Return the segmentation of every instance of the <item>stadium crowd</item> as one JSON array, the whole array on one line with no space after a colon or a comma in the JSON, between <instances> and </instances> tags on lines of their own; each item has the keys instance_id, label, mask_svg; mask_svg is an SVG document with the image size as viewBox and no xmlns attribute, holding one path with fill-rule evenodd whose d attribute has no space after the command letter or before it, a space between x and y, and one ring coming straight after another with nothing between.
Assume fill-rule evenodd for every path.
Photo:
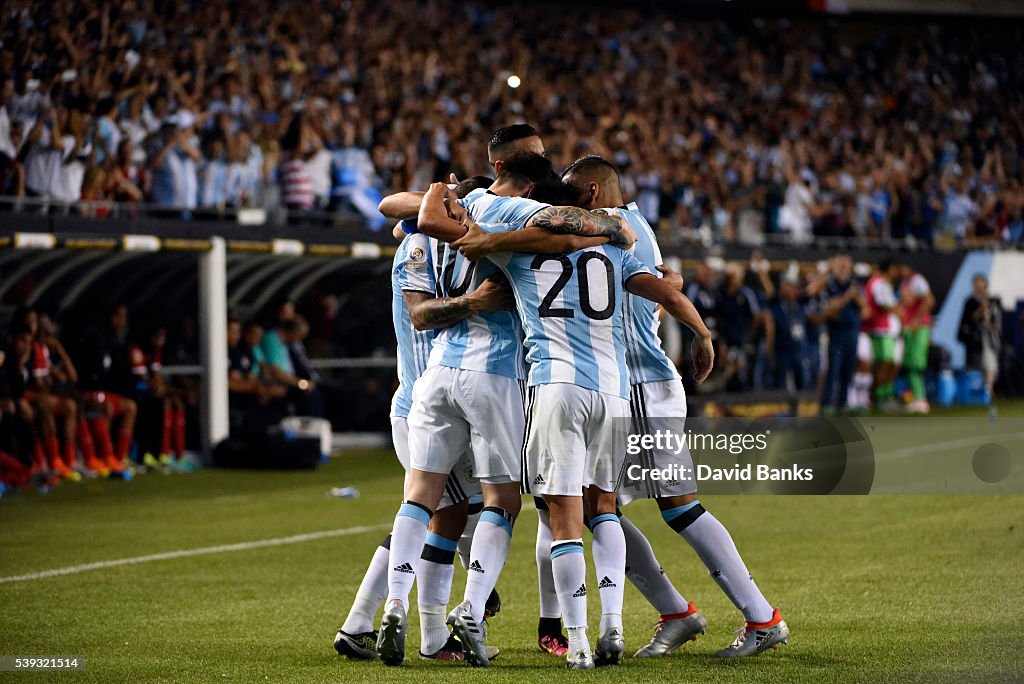
<instances>
[{"instance_id":1,"label":"stadium crowd","mask_svg":"<svg viewBox=\"0 0 1024 684\"><path fill-rule=\"evenodd\" d=\"M783 270L772 275L772 265L756 250L748 263L713 260L697 264L685 290L714 335L718 362L714 371L703 387L687 387L691 392L704 393L786 390L820 398L822 411L829 414L866 411L928 413L930 399L941 394L934 384L929 392L925 381L936 382L941 372L950 370L949 351L930 342L936 299L926 278L898 260L887 259L872 267L862 264L857 268L849 255L841 254L817 263L792 262ZM1001 373L1012 377L1020 373L1013 349L1019 332L1004 328L1004 315L999 299L989 295L985 276L976 275L970 296L965 300L957 335L967 351L966 369L981 375L990 401ZM1008 383L1004 389L1015 392L1017 383ZM1017 323L1024 333L1024 320Z\"/></svg>"},{"instance_id":2,"label":"stadium crowd","mask_svg":"<svg viewBox=\"0 0 1024 684\"><path fill-rule=\"evenodd\" d=\"M526 119L543 131L550 155L560 168L584 153L602 154L622 168L626 192L660 230L663 240L758 241L762 234L784 233L794 242L810 242L815 235L1019 245L1024 233L1024 112L1020 26L936 24L887 28L841 20L708 22L621 8L592 16L585 7L511 6L427 1L306 3L166 3L125 0L63 4L21 0L6 4L0 16L0 195L93 201L77 210L104 215L108 202L147 203L177 210L205 207L284 207L295 211L356 209L376 228L383 223L374 208L382 193L425 186L453 169L462 177L483 172L475 143L509 120Z\"/></svg>"}]
</instances>

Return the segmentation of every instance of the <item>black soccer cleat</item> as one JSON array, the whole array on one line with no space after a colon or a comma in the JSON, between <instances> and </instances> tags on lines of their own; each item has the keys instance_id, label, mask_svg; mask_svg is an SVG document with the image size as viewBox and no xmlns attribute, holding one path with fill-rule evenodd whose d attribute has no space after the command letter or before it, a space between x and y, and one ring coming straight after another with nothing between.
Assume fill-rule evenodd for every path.
<instances>
[{"instance_id":1,"label":"black soccer cleat","mask_svg":"<svg viewBox=\"0 0 1024 684\"><path fill-rule=\"evenodd\" d=\"M371 631L353 635L339 629L334 641L334 647L338 654L352 659L367 660L376 660L378 656L376 651L377 631Z\"/></svg>"}]
</instances>

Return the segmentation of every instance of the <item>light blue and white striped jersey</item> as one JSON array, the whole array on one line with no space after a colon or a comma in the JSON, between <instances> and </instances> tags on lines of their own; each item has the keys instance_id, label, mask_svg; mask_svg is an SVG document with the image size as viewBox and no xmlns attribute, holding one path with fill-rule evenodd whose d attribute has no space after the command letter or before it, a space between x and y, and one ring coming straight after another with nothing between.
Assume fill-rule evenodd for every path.
<instances>
[{"instance_id":1,"label":"light blue and white striped jersey","mask_svg":"<svg viewBox=\"0 0 1024 684\"><path fill-rule=\"evenodd\" d=\"M511 230L523 228L532 216L541 210L551 205L523 197L499 196L483 188L478 188L467 194L459 203L466 208L471 218L478 223L499 224L507 224Z\"/></svg>"},{"instance_id":2,"label":"light blue and white striped jersey","mask_svg":"<svg viewBox=\"0 0 1024 684\"><path fill-rule=\"evenodd\" d=\"M672 362L663 351L658 334L660 320L655 312L656 303L641 297L626 292L623 299L625 317L624 326L624 336L627 364L631 385L680 379L680 375ZM662 256L652 228L633 202L623 207L605 209L609 213L624 217L637 236L637 242L628 250L651 272L658 276L656 266L663 264Z\"/></svg>"},{"instance_id":3,"label":"light blue and white striped jersey","mask_svg":"<svg viewBox=\"0 0 1024 684\"><path fill-rule=\"evenodd\" d=\"M462 321L437 333L429 361L430 366L438 365L452 368L483 372L518 379L525 379L525 358L523 344L523 331L515 311L476 312ZM499 272L491 262L471 262L447 244L431 239L437 297L458 297L476 290L485 279Z\"/></svg>"},{"instance_id":4,"label":"light blue and white striped jersey","mask_svg":"<svg viewBox=\"0 0 1024 684\"><path fill-rule=\"evenodd\" d=\"M622 302L625 281L636 275L651 272L631 254L616 247L604 245L582 249L567 255L495 254L489 257L508 277L514 288L518 307L526 333L527 360L530 366L529 385L567 383L624 398L628 397L630 380L626 363L623 335L624 313ZM481 224L481 228L489 232L508 230L507 226Z\"/></svg>"},{"instance_id":5,"label":"light blue and white striped jersey","mask_svg":"<svg viewBox=\"0 0 1024 684\"><path fill-rule=\"evenodd\" d=\"M414 383L422 374L427 366L435 334L433 330L417 331L413 326L403 293L407 291L421 291L433 295L436 287L430 241L424 234L412 234L405 237L395 255L392 268L392 314L398 349L398 367L399 387L392 401L392 416L397 417L407 417L412 405L411 396Z\"/></svg>"}]
</instances>

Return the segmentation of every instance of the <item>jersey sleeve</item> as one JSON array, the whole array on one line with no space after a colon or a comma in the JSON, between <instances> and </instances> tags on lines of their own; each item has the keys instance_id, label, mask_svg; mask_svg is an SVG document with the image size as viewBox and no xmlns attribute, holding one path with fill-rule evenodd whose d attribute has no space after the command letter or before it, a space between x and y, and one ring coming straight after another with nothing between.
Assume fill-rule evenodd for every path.
<instances>
[{"instance_id":1,"label":"jersey sleeve","mask_svg":"<svg viewBox=\"0 0 1024 684\"><path fill-rule=\"evenodd\" d=\"M663 258L657 241L654 237L653 230L650 234L651 244L655 266L660 266L664 264ZM658 277L662 277L660 273L658 273ZM648 230L651 230L649 227Z\"/></svg>"},{"instance_id":2,"label":"jersey sleeve","mask_svg":"<svg viewBox=\"0 0 1024 684\"><path fill-rule=\"evenodd\" d=\"M909 283L909 289L912 294L918 298L926 296L930 293L930 287L926 279L920 274L914 274Z\"/></svg>"},{"instance_id":3,"label":"jersey sleeve","mask_svg":"<svg viewBox=\"0 0 1024 684\"><path fill-rule=\"evenodd\" d=\"M552 205L525 198L509 198L516 201L507 203L510 205L506 211L506 215L501 217L501 220L506 223L512 224L516 227L524 227L531 218L540 211Z\"/></svg>"},{"instance_id":4,"label":"jersey sleeve","mask_svg":"<svg viewBox=\"0 0 1024 684\"><path fill-rule=\"evenodd\" d=\"M520 197L498 197L488 204L475 218L494 224L509 224L512 229L523 228L534 215L551 205Z\"/></svg>"},{"instance_id":5,"label":"jersey sleeve","mask_svg":"<svg viewBox=\"0 0 1024 684\"><path fill-rule=\"evenodd\" d=\"M874 284L871 293L877 305L886 308L894 307L897 303L893 289L890 283L885 280L880 278Z\"/></svg>"},{"instance_id":6,"label":"jersey sleeve","mask_svg":"<svg viewBox=\"0 0 1024 684\"><path fill-rule=\"evenodd\" d=\"M400 288L404 291L419 291L434 294L436 282L432 262L429 240L420 233L406 237L400 249L404 251L404 256L397 268L397 278Z\"/></svg>"},{"instance_id":7,"label":"jersey sleeve","mask_svg":"<svg viewBox=\"0 0 1024 684\"><path fill-rule=\"evenodd\" d=\"M509 223L481 223L477 225L485 232L492 233L511 232L517 229L517 226Z\"/></svg>"},{"instance_id":8,"label":"jersey sleeve","mask_svg":"<svg viewBox=\"0 0 1024 684\"><path fill-rule=\"evenodd\" d=\"M629 252L622 251L622 283L624 284L631 278L637 275L644 274L653 275L651 271L639 260Z\"/></svg>"}]
</instances>

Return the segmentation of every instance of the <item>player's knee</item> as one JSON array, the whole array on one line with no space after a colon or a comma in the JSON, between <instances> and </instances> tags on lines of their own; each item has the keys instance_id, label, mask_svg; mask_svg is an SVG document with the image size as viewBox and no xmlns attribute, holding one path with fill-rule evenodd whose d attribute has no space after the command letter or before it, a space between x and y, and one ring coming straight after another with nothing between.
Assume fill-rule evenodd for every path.
<instances>
[{"instance_id":1,"label":"player's knee","mask_svg":"<svg viewBox=\"0 0 1024 684\"><path fill-rule=\"evenodd\" d=\"M688 503L683 504L669 508L662 508L661 512L663 520L667 525L677 533L681 533L701 516L706 512L702 505L695 497L691 496Z\"/></svg>"},{"instance_id":2,"label":"player's knee","mask_svg":"<svg viewBox=\"0 0 1024 684\"><path fill-rule=\"evenodd\" d=\"M135 401L130 399L125 399L122 403L121 412L124 417L129 418L134 418L137 413L137 405Z\"/></svg>"},{"instance_id":3,"label":"player's knee","mask_svg":"<svg viewBox=\"0 0 1024 684\"><path fill-rule=\"evenodd\" d=\"M518 511L514 513L503 508L494 506L486 506L481 514L480 523L489 523L502 528L511 536L516 516Z\"/></svg>"},{"instance_id":4,"label":"player's knee","mask_svg":"<svg viewBox=\"0 0 1024 684\"><path fill-rule=\"evenodd\" d=\"M686 505L698 500L698 496L695 494L689 494L685 495L681 495L658 498L656 501L659 508L662 511Z\"/></svg>"},{"instance_id":5,"label":"player's knee","mask_svg":"<svg viewBox=\"0 0 1024 684\"><path fill-rule=\"evenodd\" d=\"M428 527L429 531L450 539L457 539L462 533L467 523L467 502L462 502L436 511Z\"/></svg>"}]
</instances>

